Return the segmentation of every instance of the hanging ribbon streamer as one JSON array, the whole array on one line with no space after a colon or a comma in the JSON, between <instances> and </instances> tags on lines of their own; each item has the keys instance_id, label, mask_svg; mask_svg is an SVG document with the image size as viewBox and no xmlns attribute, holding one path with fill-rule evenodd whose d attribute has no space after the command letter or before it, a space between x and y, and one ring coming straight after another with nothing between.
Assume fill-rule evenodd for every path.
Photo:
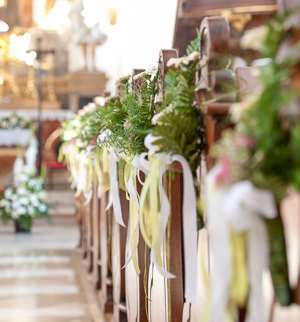
<instances>
[{"instance_id":1,"label":"hanging ribbon streamer","mask_svg":"<svg viewBox=\"0 0 300 322\"><path fill-rule=\"evenodd\" d=\"M137 178L141 186L143 186L144 182L140 177L140 172L147 174L150 167L150 163L147 159L148 153L142 153L142 154L135 156L132 160L127 162L125 166L124 173L124 180L126 188L127 196L128 201L129 199L129 205L130 209L129 214L129 224L127 238L126 261L125 268L132 259L133 261L135 270L138 274L140 272L138 260L138 252L139 232L140 220L139 216L140 212L140 198L139 193L137 189Z\"/></svg>"},{"instance_id":2,"label":"hanging ribbon streamer","mask_svg":"<svg viewBox=\"0 0 300 322\"><path fill-rule=\"evenodd\" d=\"M190 167L186 159L179 155L173 155L172 158L172 162L178 161L181 165L183 172L183 193L184 191L183 200L183 221L184 243L185 276L185 297L187 302L193 303L196 298L197 290L197 283L195 283L195 277L198 273L197 252L197 221L196 200L196 196L194 184L193 177Z\"/></svg>"},{"instance_id":3,"label":"hanging ribbon streamer","mask_svg":"<svg viewBox=\"0 0 300 322\"><path fill-rule=\"evenodd\" d=\"M116 154L112 149L109 154L109 168L110 182L109 201L108 205L106 209L109 209L112 205L113 209L113 212L117 223L124 227L125 227L125 224L123 219L121 205L119 193L118 175L118 171L117 166L118 158Z\"/></svg>"},{"instance_id":4,"label":"hanging ribbon streamer","mask_svg":"<svg viewBox=\"0 0 300 322\"><path fill-rule=\"evenodd\" d=\"M169 201L165 194L163 194L164 189L163 188L162 178L165 171L165 168L162 162L155 156L150 157L150 168L143 187L140 198L140 228L146 244L151 248L151 260L155 265L158 271L160 271L163 276L167 278L174 278L174 275L168 272L163 268L162 251L162 244L166 231L169 214L169 211L164 211L170 209Z\"/></svg>"},{"instance_id":5,"label":"hanging ribbon streamer","mask_svg":"<svg viewBox=\"0 0 300 322\"><path fill-rule=\"evenodd\" d=\"M210 245L211 255L212 309L211 321L214 322L224 321L228 313L228 309L230 282L232 275L230 237L232 229L239 233L244 232L248 232L247 249L248 266L250 289L248 322L264 321L263 302L261 284L262 286L262 275L264 270L267 266L268 252L268 244L265 225L262 216L268 218L274 218L278 215L274 198L271 192L264 190L258 189L249 181L244 181L233 184L229 186L216 187L216 179L221 168L217 166L210 171L207 177L206 197L207 201L208 229L210 237ZM241 296L244 296L244 292L240 292Z\"/></svg>"},{"instance_id":6,"label":"hanging ribbon streamer","mask_svg":"<svg viewBox=\"0 0 300 322\"><path fill-rule=\"evenodd\" d=\"M86 201L86 204L89 203L92 197L92 192L94 179L93 164L93 156L92 151L91 149L87 149L87 151L82 151L79 155L79 171L77 175L77 195L83 193L84 196Z\"/></svg>"},{"instance_id":7,"label":"hanging ribbon streamer","mask_svg":"<svg viewBox=\"0 0 300 322\"><path fill-rule=\"evenodd\" d=\"M94 171L97 179L98 191L98 196L100 199L103 194L104 193L109 190L109 176L107 164L107 154L104 149L96 148L94 154Z\"/></svg>"},{"instance_id":8,"label":"hanging ribbon streamer","mask_svg":"<svg viewBox=\"0 0 300 322\"><path fill-rule=\"evenodd\" d=\"M198 272L197 251L197 227L196 196L192 173L188 163L185 158L179 155L172 155L164 153L158 153L158 148L154 143L158 138L148 135L145 140L145 145L149 151L150 168L141 195L141 231L146 242L152 251L151 257L158 270L167 278L173 278L174 275L166 271L162 266L162 258L161 254L171 208L167 195L163 186L163 177L169 166L174 162L179 162L182 168L183 176L183 206L182 210L183 214L183 233L184 244L185 288L185 298L188 303L192 303L196 300L197 284L194 279Z\"/></svg>"},{"instance_id":9,"label":"hanging ribbon streamer","mask_svg":"<svg viewBox=\"0 0 300 322\"><path fill-rule=\"evenodd\" d=\"M126 187L127 194L127 198L129 201L129 219L127 239L126 258L126 262L125 267L132 260L137 274L141 273L140 272L138 260L138 253L139 231L139 198L136 184L137 170L128 162L125 167L124 174L124 179Z\"/></svg>"}]
</instances>

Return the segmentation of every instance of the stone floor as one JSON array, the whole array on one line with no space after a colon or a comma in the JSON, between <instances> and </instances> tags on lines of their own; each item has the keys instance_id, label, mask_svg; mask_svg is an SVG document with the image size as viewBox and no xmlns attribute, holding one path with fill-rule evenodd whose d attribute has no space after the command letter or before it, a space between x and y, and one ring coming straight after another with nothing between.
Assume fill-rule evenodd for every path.
<instances>
[{"instance_id":1,"label":"stone floor","mask_svg":"<svg viewBox=\"0 0 300 322\"><path fill-rule=\"evenodd\" d=\"M43 222L35 224L31 235L15 235L11 226L0 226L0 322L93 322L90 310L90 304L86 296L80 276L78 254L75 249L78 239L78 232L75 224L68 223L64 224L51 224Z\"/></svg>"}]
</instances>

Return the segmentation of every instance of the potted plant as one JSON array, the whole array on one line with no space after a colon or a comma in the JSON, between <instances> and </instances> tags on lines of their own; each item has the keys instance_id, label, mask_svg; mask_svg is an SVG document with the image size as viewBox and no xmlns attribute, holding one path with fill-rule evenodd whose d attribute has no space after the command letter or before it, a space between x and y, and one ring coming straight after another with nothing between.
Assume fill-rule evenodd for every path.
<instances>
[{"instance_id":1,"label":"potted plant","mask_svg":"<svg viewBox=\"0 0 300 322\"><path fill-rule=\"evenodd\" d=\"M46 195L44 189L44 183L42 177L37 177L32 173L24 172L20 174L16 184L13 186L6 188L0 201L0 216L3 221L7 221L12 220L15 225L15 233L31 233L32 223L35 218L45 216L48 214L48 207L46 201Z\"/></svg>"}]
</instances>

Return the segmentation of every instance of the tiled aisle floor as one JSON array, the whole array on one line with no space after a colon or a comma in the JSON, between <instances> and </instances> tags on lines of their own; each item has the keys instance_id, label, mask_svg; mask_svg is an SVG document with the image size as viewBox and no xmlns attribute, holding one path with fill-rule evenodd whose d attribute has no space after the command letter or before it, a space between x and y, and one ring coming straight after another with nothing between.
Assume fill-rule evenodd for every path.
<instances>
[{"instance_id":1,"label":"tiled aisle floor","mask_svg":"<svg viewBox=\"0 0 300 322\"><path fill-rule=\"evenodd\" d=\"M68 224L62 225L36 224L31 235L15 235L10 227L0 226L0 322L91 322L92 320L89 315L89 307L82 290L78 276L78 261L75 249L78 238L78 233L75 225Z\"/></svg>"}]
</instances>

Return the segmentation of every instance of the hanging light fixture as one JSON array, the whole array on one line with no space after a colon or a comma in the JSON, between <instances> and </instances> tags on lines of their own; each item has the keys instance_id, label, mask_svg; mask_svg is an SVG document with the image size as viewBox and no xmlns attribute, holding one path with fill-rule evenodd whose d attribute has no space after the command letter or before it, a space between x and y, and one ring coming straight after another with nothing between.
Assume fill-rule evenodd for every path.
<instances>
[{"instance_id":1,"label":"hanging light fixture","mask_svg":"<svg viewBox=\"0 0 300 322\"><path fill-rule=\"evenodd\" d=\"M112 25L116 25L117 21L117 9L114 7L110 7L108 10L108 15L109 23Z\"/></svg>"},{"instance_id":2,"label":"hanging light fixture","mask_svg":"<svg viewBox=\"0 0 300 322\"><path fill-rule=\"evenodd\" d=\"M0 33L4 33L8 31L9 29L9 25L4 21L0 19Z\"/></svg>"},{"instance_id":3,"label":"hanging light fixture","mask_svg":"<svg viewBox=\"0 0 300 322\"><path fill-rule=\"evenodd\" d=\"M4 33L8 31L9 29L9 25L4 21L0 19L0 33ZM0 7L5 7L7 4L7 0L0 0Z\"/></svg>"}]
</instances>

